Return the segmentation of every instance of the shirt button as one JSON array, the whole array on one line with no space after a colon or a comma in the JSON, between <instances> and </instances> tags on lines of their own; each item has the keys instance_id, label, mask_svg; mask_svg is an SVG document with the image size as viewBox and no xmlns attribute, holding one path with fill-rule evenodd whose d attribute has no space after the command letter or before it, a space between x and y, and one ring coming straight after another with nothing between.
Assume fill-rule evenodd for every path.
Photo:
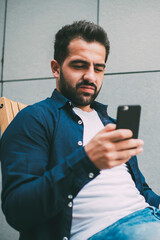
<instances>
[{"instance_id":1,"label":"shirt button","mask_svg":"<svg viewBox=\"0 0 160 240\"><path fill-rule=\"evenodd\" d=\"M71 209L72 205L72 202L69 202L68 204L68 208L69 206Z\"/></svg>"},{"instance_id":2,"label":"shirt button","mask_svg":"<svg viewBox=\"0 0 160 240\"><path fill-rule=\"evenodd\" d=\"M72 199L74 197L71 195L72 194L68 195L68 199Z\"/></svg>"},{"instance_id":3,"label":"shirt button","mask_svg":"<svg viewBox=\"0 0 160 240\"><path fill-rule=\"evenodd\" d=\"M82 141L78 141L78 145L81 146L82 146L83 142L82 144Z\"/></svg>"},{"instance_id":4,"label":"shirt button","mask_svg":"<svg viewBox=\"0 0 160 240\"><path fill-rule=\"evenodd\" d=\"M82 146L83 142L82 144L82 141L78 141L78 146Z\"/></svg>"},{"instance_id":5,"label":"shirt button","mask_svg":"<svg viewBox=\"0 0 160 240\"><path fill-rule=\"evenodd\" d=\"M81 125L82 124L82 120L78 120L78 124Z\"/></svg>"},{"instance_id":6,"label":"shirt button","mask_svg":"<svg viewBox=\"0 0 160 240\"><path fill-rule=\"evenodd\" d=\"M63 240L68 240L68 238L67 237L63 237Z\"/></svg>"},{"instance_id":7,"label":"shirt button","mask_svg":"<svg viewBox=\"0 0 160 240\"><path fill-rule=\"evenodd\" d=\"M93 173L89 173L89 177L91 180L94 176L94 174Z\"/></svg>"}]
</instances>

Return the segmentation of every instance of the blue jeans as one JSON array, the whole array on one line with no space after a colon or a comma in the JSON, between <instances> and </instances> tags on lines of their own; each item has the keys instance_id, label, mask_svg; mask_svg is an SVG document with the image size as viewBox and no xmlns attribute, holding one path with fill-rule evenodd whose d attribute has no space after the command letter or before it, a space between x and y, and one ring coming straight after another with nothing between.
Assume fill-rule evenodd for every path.
<instances>
[{"instance_id":1,"label":"blue jeans","mask_svg":"<svg viewBox=\"0 0 160 240\"><path fill-rule=\"evenodd\" d=\"M149 207L139 211L137 211L119 220L110 226L103 230L97 233L88 239L89 240L160 240L160 211L157 209L153 207Z\"/></svg>"}]
</instances>

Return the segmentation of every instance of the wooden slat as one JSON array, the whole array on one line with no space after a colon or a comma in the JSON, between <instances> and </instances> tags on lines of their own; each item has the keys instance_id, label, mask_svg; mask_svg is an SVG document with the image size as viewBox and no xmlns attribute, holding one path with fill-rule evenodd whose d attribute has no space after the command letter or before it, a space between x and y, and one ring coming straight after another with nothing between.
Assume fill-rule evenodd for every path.
<instances>
[{"instance_id":1,"label":"wooden slat","mask_svg":"<svg viewBox=\"0 0 160 240\"><path fill-rule=\"evenodd\" d=\"M0 118L1 134L2 134L13 119L19 111L21 111L24 107L28 106L27 105L20 103L15 102L8 99L4 97L1 97L0 100Z\"/></svg>"},{"instance_id":2,"label":"wooden slat","mask_svg":"<svg viewBox=\"0 0 160 240\"><path fill-rule=\"evenodd\" d=\"M16 116L19 111L18 106L16 102L10 101L12 111L13 115L13 118Z\"/></svg>"},{"instance_id":3,"label":"wooden slat","mask_svg":"<svg viewBox=\"0 0 160 240\"><path fill-rule=\"evenodd\" d=\"M27 106L27 105L17 102L18 107L19 111L20 111Z\"/></svg>"},{"instance_id":4,"label":"wooden slat","mask_svg":"<svg viewBox=\"0 0 160 240\"><path fill-rule=\"evenodd\" d=\"M10 100L4 97L4 107L3 111L4 109L4 114L8 115L6 116L7 118L7 124L9 124L12 120L14 118L13 113L10 102Z\"/></svg>"},{"instance_id":5,"label":"wooden slat","mask_svg":"<svg viewBox=\"0 0 160 240\"><path fill-rule=\"evenodd\" d=\"M5 123L8 122L8 117L5 113L4 115L5 108L4 110L5 100L2 96L2 98L0 98L0 119L1 131L3 134L5 127Z\"/></svg>"},{"instance_id":6,"label":"wooden slat","mask_svg":"<svg viewBox=\"0 0 160 240\"><path fill-rule=\"evenodd\" d=\"M9 99L7 99L4 97L3 96L0 100L0 102L3 106L0 110L0 119L1 129L1 133L3 133L6 128L13 118L13 116L10 104L8 100Z\"/></svg>"}]
</instances>

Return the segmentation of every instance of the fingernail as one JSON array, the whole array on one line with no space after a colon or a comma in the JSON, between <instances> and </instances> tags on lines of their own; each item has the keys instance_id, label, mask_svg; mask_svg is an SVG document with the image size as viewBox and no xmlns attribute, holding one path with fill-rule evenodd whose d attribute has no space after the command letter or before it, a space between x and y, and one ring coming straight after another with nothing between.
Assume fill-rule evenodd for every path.
<instances>
[{"instance_id":1,"label":"fingernail","mask_svg":"<svg viewBox=\"0 0 160 240\"><path fill-rule=\"evenodd\" d=\"M143 152L143 148L141 148L143 147L139 148L139 152L142 153Z\"/></svg>"},{"instance_id":2,"label":"fingernail","mask_svg":"<svg viewBox=\"0 0 160 240\"><path fill-rule=\"evenodd\" d=\"M139 143L140 145L144 145L144 141L140 139L139 138Z\"/></svg>"}]
</instances>

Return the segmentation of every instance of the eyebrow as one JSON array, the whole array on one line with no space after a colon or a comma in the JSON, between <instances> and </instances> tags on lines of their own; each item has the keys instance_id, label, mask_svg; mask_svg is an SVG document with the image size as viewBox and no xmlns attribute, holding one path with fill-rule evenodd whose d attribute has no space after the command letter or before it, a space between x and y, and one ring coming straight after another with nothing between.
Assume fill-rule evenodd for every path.
<instances>
[{"instance_id":1,"label":"eyebrow","mask_svg":"<svg viewBox=\"0 0 160 240\"><path fill-rule=\"evenodd\" d=\"M97 63L98 64L94 64L94 66L101 67L105 68L107 66L105 64L101 64Z\"/></svg>"},{"instance_id":2,"label":"eyebrow","mask_svg":"<svg viewBox=\"0 0 160 240\"><path fill-rule=\"evenodd\" d=\"M82 60L78 59L80 60L76 60L70 61L72 62L69 64L73 65L71 64L81 63L87 65L88 65L90 64L86 61ZM101 63L96 63L93 65L97 67L101 67L105 68L107 66L105 64Z\"/></svg>"}]
</instances>

